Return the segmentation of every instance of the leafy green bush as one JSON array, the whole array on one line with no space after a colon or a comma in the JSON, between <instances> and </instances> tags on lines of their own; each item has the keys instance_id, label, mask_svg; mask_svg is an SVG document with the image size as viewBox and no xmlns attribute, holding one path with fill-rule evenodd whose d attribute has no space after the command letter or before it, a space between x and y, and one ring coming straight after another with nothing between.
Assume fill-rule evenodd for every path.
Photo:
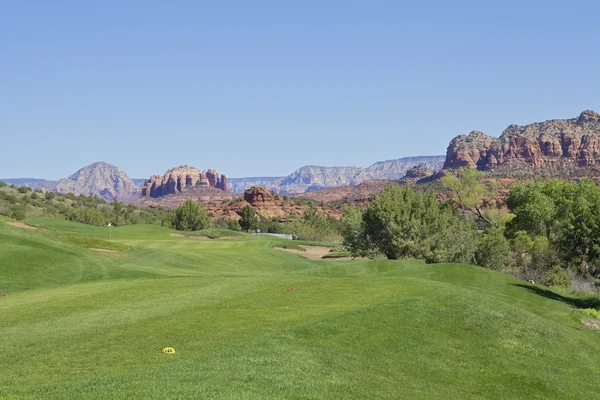
<instances>
[{"instance_id":1,"label":"leafy green bush","mask_svg":"<svg viewBox=\"0 0 600 400\"><path fill-rule=\"evenodd\" d=\"M206 212L206 210L202 205L195 203L190 198L181 206L176 208L167 218L167 224L172 228L181 231L197 231L208 228L211 224L211 221Z\"/></svg>"},{"instance_id":2,"label":"leafy green bush","mask_svg":"<svg viewBox=\"0 0 600 400\"><path fill-rule=\"evenodd\" d=\"M476 256L477 264L485 268L497 270L503 270L510 264L510 245L508 241L505 237L502 229L496 228L490 228L481 237L477 249Z\"/></svg>"},{"instance_id":3,"label":"leafy green bush","mask_svg":"<svg viewBox=\"0 0 600 400\"><path fill-rule=\"evenodd\" d=\"M241 226L241 229L247 231L257 229L259 223L259 219L253 207L248 204L242 208L242 215L239 221L239 225Z\"/></svg>"},{"instance_id":4,"label":"leafy green bush","mask_svg":"<svg viewBox=\"0 0 600 400\"><path fill-rule=\"evenodd\" d=\"M67 219L72 221L81 223L86 224L98 226L104 226L106 223L103 214L98 210L94 208L88 207L76 207L69 211L66 216Z\"/></svg>"},{"instance_id":5,"label":"leafy green bush","mask_svg":"<svg viewBox=\"0 0 600 400\"><path fill-rule=\"evenodd\" d=\"M585 309L581 309L580 311L596 319L600 320L600 312L597 310L593 308L589 308Z\"/></svg>"},{"instance_id":6,"label":"leafy green bush","mask_svg":"<svg viewBox=\"0 0 600 400\"><path fill-rule=\"evenodd\" d=\"M545 277L545 281L547 286L552 286L571 287L571 279L569 273L558 265L554 265L551 270L546 273Z\"/></svg>"},{"instance_id":7,"label":"leafy green bush","mask_svg":"<svg viewBox=\"0 0 600 400\"><path fill-rule=\"evenodd\" d=\"M363 240L365 244L382 253L389 259L408 258L422 259L429 263L438 262L474 262L477 238L473 226L454 213L451 207L438 201L433 190L425 192L397 185L388 185L382 192L378 194L362 215L361 231L368 237ZM350 246L349 251L370 251L370 248L364 249L359 246Z\"/></svg>"},{"instance_id":8,"label":"leafy green bush","mask_svg":"<svg viewBox=\"0 0 600 400\"><path fill-rule=\"evenodd\" d=\"M227 229L235 231L239 231L240 229L240 225L238 221L234 219L229 219L226 221Z\"/></svg>"}]
</instances>

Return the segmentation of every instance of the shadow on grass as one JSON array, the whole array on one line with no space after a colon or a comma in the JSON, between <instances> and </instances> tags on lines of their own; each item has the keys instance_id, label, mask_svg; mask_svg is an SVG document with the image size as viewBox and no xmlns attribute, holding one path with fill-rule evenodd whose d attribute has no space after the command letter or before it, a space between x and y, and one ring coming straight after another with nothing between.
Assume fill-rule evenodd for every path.
<instances>
[{"instance_id":1,"label":"shadow on grass","mask_svg":"<svg viewBox=\"0 0 600 400\"><path fill-rule=\"evenodd\" d=\"M550 290L542 288L535 286L524 284L512 284L515 286L525 288L531 292L544 297L554 300L560 301L570 305L573 307L583 309L587 308L591 308L600 309L600 298L596 296L579 297L567 297L556 293Z\"/></svg>"}]
</instances>

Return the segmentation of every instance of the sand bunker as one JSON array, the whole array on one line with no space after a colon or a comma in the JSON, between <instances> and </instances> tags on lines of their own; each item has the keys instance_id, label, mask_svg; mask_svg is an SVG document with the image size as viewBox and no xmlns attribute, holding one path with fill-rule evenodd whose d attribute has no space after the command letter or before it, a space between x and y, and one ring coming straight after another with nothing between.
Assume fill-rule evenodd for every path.
<instances>
[{"instance_id":1,"label":"sand bunker","mask_svg":"<svg viewBox=\"0 0 600 400\"><path fill-rule=\"evenodd\" d=\"M109 249L93 248L87 248L90 250L102 252L114 253L118 253L120 251L116 250Z\"/></svg>"},{"instance_id":2,"label":"sand bunker","mask_svg":"<svg viewBox=\"0 0 600 400\"><path fill-rule=\"evenodd\" d=\"M295 249L275 248L279 250L287 252L297 254L309 259L314 260L321 260L324 255L330 253L331 248L327 247L315 246L310 246L303 245L299 246L303 248L307 251L303 251ZM333 260L335 259L330 259Z\"/></svg>"},{"instance_id":3,"label":"sand bunker","mask_svg":"<svg viewBox=\"0 0 600 400\"><path fill-rule=\"evenodd\" d=\"M184 238L188 238L206 240L212 240L207 236L199 236L185 235L177 233L172 233L169 235L173 237Z\"/></svg>"},{"instance_id":4,"label":"sand bunker","mask_svg":"<svg viewBox=\"0 0 600 400\"><path fill-rule=\"evenodd\" d=\"M43 231L47 231L47 229L45 229L29 225L26 224L22 222L20 222L6 221L5 223L11 226L20 228L27 229Z\"/></svg>"}]
</instances>

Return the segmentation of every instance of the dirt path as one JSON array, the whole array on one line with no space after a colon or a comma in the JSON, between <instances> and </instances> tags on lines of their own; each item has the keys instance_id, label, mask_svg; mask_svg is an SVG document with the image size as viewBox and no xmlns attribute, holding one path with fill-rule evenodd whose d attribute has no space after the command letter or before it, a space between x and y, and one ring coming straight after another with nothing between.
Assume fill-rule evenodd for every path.
<instances>
[{"instance_id":1,"label":"dirt path","mask_svg":"<svg viewBox=\"0 0 600 400\"><path fill-rule=\"evenodd\" d=\"M45 229L29 225L26 224L22 222L18 222L6 221L5 223L11 226L20 228L27 229L43 231L47 231L47 229Z\"/></svg>"},{"instance_id":2,"label":"dirt path","mask_svg":"<svg viewBox=\"0 0 600 400\"><path fill-rule=\"evenodd\" d=\"M106 249L96 248L87 248L90 250L102 252L115 253L119 253L119 251L117 250Z\"/></svg>"}]
</instances>

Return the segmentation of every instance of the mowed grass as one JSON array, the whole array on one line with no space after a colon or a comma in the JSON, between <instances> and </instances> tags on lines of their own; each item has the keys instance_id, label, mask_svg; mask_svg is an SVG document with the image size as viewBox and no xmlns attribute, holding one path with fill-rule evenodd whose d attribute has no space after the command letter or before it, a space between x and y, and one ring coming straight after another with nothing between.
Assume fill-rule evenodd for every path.
<instances>
[{"instance_id":1,"label":"mowed grass","mask_svg":"<svg viewBox=\"0 0 600 400\"><path fill-rule=\"evenodd\" d=\"M8 226L0 218L0 290L9 294L0 298L0 398L166 399L171 398L267 399L589 399L599 397L600 332L582 326L583 314L573 306L583 302L529 285L507 276L473 266L450 264L427 265L414 261L363 260L345 261L333 260L313 261L274 249L285 244L281 239L247 234L240 239L227 239L226 231L218 235L224 239L204 240L169 236L174 231L156 226L113 227L112 237L121 250L110 254L87 249L84 244L108 240L108 229L55 220L25 221L49 231L34 231ZM160 353L167 345L176 349L174 356ZM65 239L80 235L80 240Z\"/></svg>"}]
</instances>

